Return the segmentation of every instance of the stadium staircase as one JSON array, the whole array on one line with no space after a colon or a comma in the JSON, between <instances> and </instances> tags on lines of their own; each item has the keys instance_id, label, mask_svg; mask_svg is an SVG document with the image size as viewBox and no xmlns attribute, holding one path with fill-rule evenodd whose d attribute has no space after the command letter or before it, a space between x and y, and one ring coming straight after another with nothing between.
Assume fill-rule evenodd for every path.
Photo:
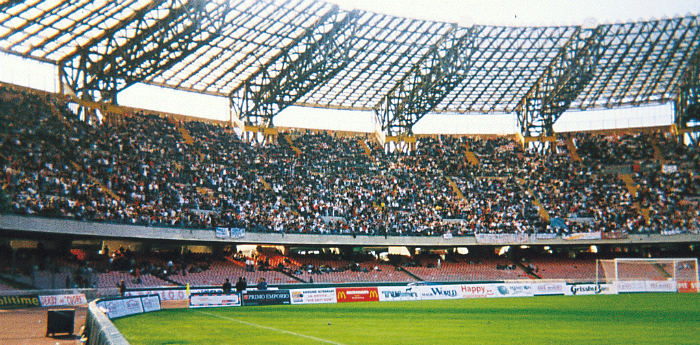
<instances>
[{"instance_id":1,"label":"stadium staircase","mask_svg":"<svg viewBox=\"0 0 700 345\"><path fill-rule=\"evenodd\" d=\"M425 281L425 280L409 271L397 265L395 266L395 270L404 273L417 281Z\"/></svg>"},{"instance_id":2,"label":"stadium staircase","mask_svg":"<svg viewBox=\"0 0 700 345\"><path fill-rule=\"evenodd\" d=\"M278 135L283 137L285 141L289 146L290 149L295 152L297 156L301 155L301 151L299 148L295 147L291 138L287 135L283 133L279 133Z\"/></svg>"},{"instance_id":3,"label":"stadium staircase","mask_svg":"<svg viewBox=\"0 0 700 345\"><path fill-rule=\"evenodd\" d=\"M551 222L550 221L550 216L548 212L542 205L539 201L539 200L535 198L533 191L529 188L527 188L527 192L532 198L532 204L537 207L540 217L547 223ZM525 180L521 178L517 178L521 186L525 187L526 185Z\"/></svg>"},{"instance_id":4,"label":"stadium staircase","mask_svg":"<svg viewBox=\"0 0 700 345\"><path fill-rule=\"evenodd\" d=\"M478 166L480 162L478 158L471 150L470 152L469 146L465 144L465 145L462 146L465 148L465 156L468 162L473 166Z\"/></svg>"},{"instance_id":5,"label":"stadium staircase","mask_svg":"<svg viewBox=\"0 0 700 345\"><path fill-rule=\"evenodd\" d=\"M623 181L625 184L628 191L632 196L636 198L637 196L638 188L634 181L633 177L631 175L627 174L621 174L620 177Z\"/></svg>"},{"instance_id":6,"label":"stadium staircase","mask_svg":"<svg viewBox=\"0 0 700 345\"><path fill-rule=\"evenodd\" d=\"M167 117L168 120L175 125L177 130L187 145L191 145L195 142L188 130L172 117Z\"/></svg>"},{"instance_id":7,"label":"stadium staircase","mask_svg":"<svg viewBox=\"0 0 700 345\"><path fill-rule=\"evenodd\" d=\"M52 114L65 124L69 126L70 126L70 123L68 121L58 109L57 104L56 106L55 102L50 101L46 103L49 104Z\"/></svg>"},{"instance_id":8,"label":"stadium staircase","mask_svg":"<svg viewBox=\"0 0 700 345\"><path fill-rule=\"evenodd\" d=\"M539 275L534 272L529 268L525 266L522 262L514 257L509 257L510 260L521 270L527 274L530 278L535 279L542 279Z\"/></svg>"},{"instance_id":9,"label":"stadium staircase","mask_svg":"<svg viewBox=\"0 0 700 345\"><path fill-rule=\"evenodd\" d=\"M627 189L634 199L636 199L638 194L638 187L635 182L633 178L630 174L621 174L620 177L625 184ZM642 209L640 202L636 201L635 200L634 205L641 214L646 223L648 224L650 219L650 210L647 208Z\"/></svg>"},{"instance_id":10,"label":"stadium staircase","mask_svg":"<svg viewBox=\"0 0 700 345\"><path fill-rule=\"evenodd\" d=\"M464 199L463 193L462 193L460 189L457 185L449 176L445 176L445 178L448 183L451 187L452 189L455 193L458 199Z\"/></svg>"},{"instance_id":11,"label":"stadium staircase","mask_svg":"<svg viewBox=\"0 0 700 345\"><path fill-rule=\"evenodd\" d=\"M98 179L90 174L86 174L88 178L102 190L113 198L120 201L122 200L120 196L118 196L115 192L108 188ZM72 126L59 110L54 102L46 102L50 105L51 112L55 116L61 121L68 126ZM76 171L82 171L82 167L75 162L71 161L71 163Z\"/></svg>"},{"instance_id":12,"label":"stadium staircase","mask_svg":"<svg viewBox=\"0 0 700 345\"><path fill-rule=\"evenodd\" d=\"M271 187L269 183L262 179L264 178L260 177L259 176L258 180L263 186L265 190L271 190Z\"/></svg>"},{"instance_id":13,"label":"stadium staircase","mask_svg":"<svg viewBox=\"0 0 700 345\"><path fill-rule=\"evenodd\" d=\"M87 177L104 192L106 193L113 198L120 201L123 199L113 191L103 184L100 180L88 173L86 173ZM74 169L78 171L82 171L83 170L81 166L72 160L71 163L73 165Z\"/></svg>"},{"instance_id":14,"label":"stadium staircase","mask_svg":"<svg viewBox=\"0 0 700 345\"><path fill-rule=\"evenodd\" d=\"M581 162L581 159L577 152L577 148L574 142L572 137L567 137L566 142L566 146L570 156L572 160L576 161L577 162Z\"/></svg>"},{"instance_id":15,"label":"stadium staircase","mask_svg":"<svg viewBox=\"0 0 700 345\"><path fill-rule=\"evenodd\" d=\"M655 269L663 276L663 277L668 279L673 278L672 274L671 274L663 267L658 263L654 264Z\"/></svg>"},{"instance_id":16,"label":"stadium staircase","mask_svg":"<svg viewBox=\"0 0 700 345\"><path fill-rule=\"evenodd\" d=\"M667 162L664 158L664 156L659 144L657 136L654 135L652 141L653 148L654 152L654 159L659 162L663 164L666 164Z\"/></svg>"},{"instance_id":17,"label":"stadium staircase","mask_svg":"<svg viewBox=\"0 0 700 345\"><path fill-rule=\"evenodd\" d=\"M357 140L359 144L363 149L366 155L370 160L374 160L374 159L371 154L371 150L370 148L364 140L360 138L357 139Z\"/></svg>"}]
</instances>

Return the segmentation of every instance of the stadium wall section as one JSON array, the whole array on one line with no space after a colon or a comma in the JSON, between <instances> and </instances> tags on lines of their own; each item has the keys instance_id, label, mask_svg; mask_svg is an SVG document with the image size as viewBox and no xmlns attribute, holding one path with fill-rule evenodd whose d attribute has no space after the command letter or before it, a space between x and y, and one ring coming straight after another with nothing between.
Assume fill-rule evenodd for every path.
<instances>
[{"instance_id":1,"label":"stadium wall section","mask_svg":"<svg viewBox=\"0 0 700 345\"><path fill-rule=\"evenodd\" d=\"M239 238L217 238L215 229L198 229L167 227L155 227L79 221L10 215L0 215L0 228L12 231L41 234L48 233L81 236L80 237L154 239L176 241L240 244L255 243L261 245L269 244L310 245L318 245L319 236L323 236L324 245L385 246L462 246L512 244L564 245L579 244L682 243L700 241L700 234L687 233L668 235L658 234L630 235L625 239L595 238L565 239L561 237L549 238L533 235L518 236L518 242L511 242L498 239L488 240L487 238L471 236L455 236L449 239L441 236L375 236L359 235L355 237L348 235L291 234L246 232L244 236Z\"/></svg>"}]
</instances>

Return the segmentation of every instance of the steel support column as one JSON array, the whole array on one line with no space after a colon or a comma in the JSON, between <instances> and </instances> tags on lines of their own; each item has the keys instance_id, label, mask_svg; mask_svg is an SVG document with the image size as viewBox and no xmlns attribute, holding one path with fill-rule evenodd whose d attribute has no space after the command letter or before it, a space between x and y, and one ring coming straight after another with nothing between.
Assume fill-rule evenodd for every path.
<instances>
[{"instance_id":1,"label":"steel support column","mask_svg":"<svg viewBox=\"0 0 700 345\"><path fill-rule=\"evenodd\" d=\"M694 58L689 65L679 90L679 94L675 103L675 117L674 122L678 132L678 139L681 143L696 147L700 147L700 55L696 54Z\"/></svg>"}]
</instances>

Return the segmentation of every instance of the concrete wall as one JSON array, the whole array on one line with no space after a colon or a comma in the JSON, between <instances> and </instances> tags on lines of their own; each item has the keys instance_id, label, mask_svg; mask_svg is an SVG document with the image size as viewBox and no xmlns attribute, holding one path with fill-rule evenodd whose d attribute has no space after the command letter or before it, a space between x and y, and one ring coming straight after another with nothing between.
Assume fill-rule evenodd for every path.
<instances>
[{"instance_id":1,"label":"concrete wall","mask_svg":"<svg viewBox=\"0 0 700 345\"><path fill-rule=\"evenodd\" d=\"M12 230L34 235L51 234L73 235L78 238L93 237L97 239L120 238L127 238L139 240L175 240L194 243L255 244L334 246L404 246L427 247L457 247L494 244L478 244L474 236L457 237L446 239L440 236L424 237L402 236L369 236L359 235L354 238L349 235L319 235L260 233L247 232L245 237L237 239L222 239L215 237L215 230L205 230L170 227L153 227L57 219L11 215L0 215L0 229ZM554 239L539 239L521 243L510 243L514 245L563 245L640 244L700 242L700 234L682 234L667 236L654 234L652 235L630 235L628 239L606 240L585 240L567 241L558 237Z\"/></svg>"}]
</instances>

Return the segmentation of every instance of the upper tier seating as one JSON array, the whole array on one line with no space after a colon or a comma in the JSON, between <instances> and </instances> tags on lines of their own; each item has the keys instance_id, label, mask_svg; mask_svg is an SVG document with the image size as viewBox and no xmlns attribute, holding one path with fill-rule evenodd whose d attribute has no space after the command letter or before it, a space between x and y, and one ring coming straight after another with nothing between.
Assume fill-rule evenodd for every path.
<instances>
[{"instance_id":1,"label":"upper tier seating","mask_svg":"<svg viewBox=\"0 0 700 345\"><path fill-rule=\"evenodd\" d=\"M285 139L262 146L245 143L234 130L201 122L180 122L154 115L132 113L113 123L90 125L77 118L61 100L0 87L0 160L5 178L0 207L15 214L158 226L170 226L213 229L218 226L244 227L247 231L388 236L468 236L480 233L570 233L595 231L636 233L697 232L700 228L700 176L692 172L700 170L699 150L679 145L663 133L606 135L577 132L572 138L582 162L572 160L562 139L553 152L543 154L526 150L509 137L489 138L439 136L419 138L414 152L387 152L369 141L370 154L353 138L327 132L293 131L281 134ZM623 163L633 167L632 181L639 192L635 196L618 173L609 168ZM479 159L475 166L465 160L465 146ZM542 215L563 220L565 226L553 227ZM452 182L459 187L461 194L455 193Z\"/></svg>"}]
</instances>

